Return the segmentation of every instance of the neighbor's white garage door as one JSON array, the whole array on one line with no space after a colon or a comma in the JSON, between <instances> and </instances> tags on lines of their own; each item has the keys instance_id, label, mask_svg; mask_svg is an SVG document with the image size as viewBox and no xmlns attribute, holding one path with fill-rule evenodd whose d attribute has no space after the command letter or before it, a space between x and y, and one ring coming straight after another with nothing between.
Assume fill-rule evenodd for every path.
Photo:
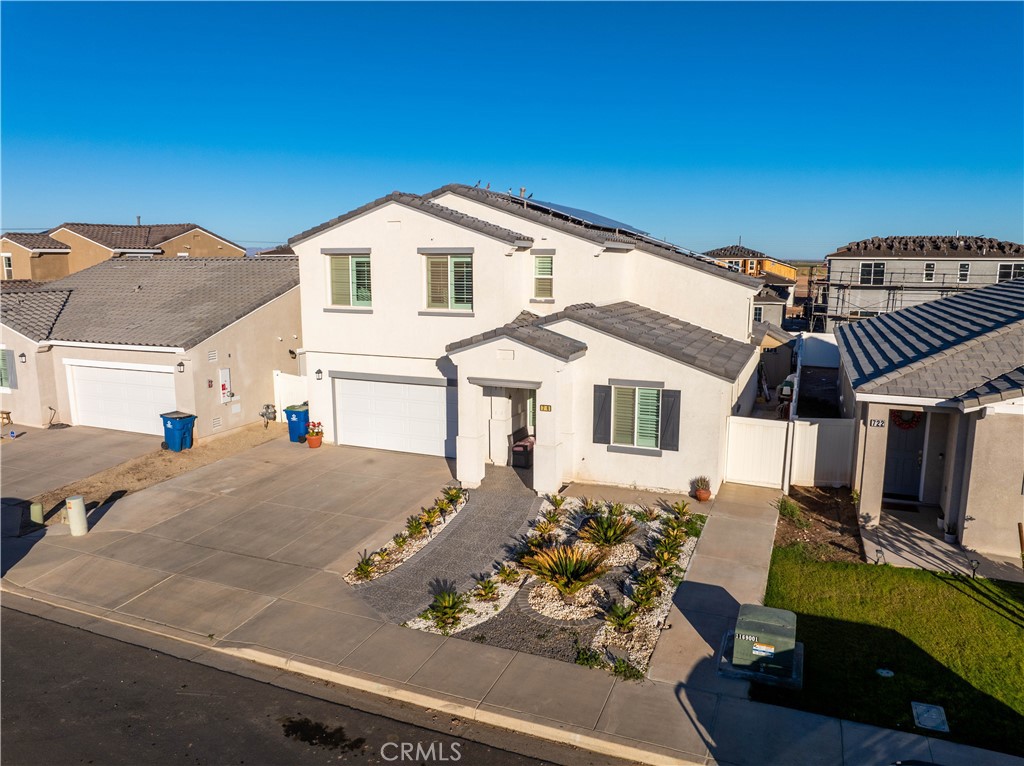
<instances>
[{"instance_id":1,"label":"neighbor's white garage door","mask_svg":"<svg viewBox=\"0 0 1024 766\"><path fill-rule=\"evenodd\" d=\"M173 373L142 370L116 369L73 365L70 369L75 400L78 424L103 428L159 435L164 433L160 415L176 409Z\"/></svg>"},{"instance_id":2,"label":"neighbor's white garage door","mask_svg":"<svg viewBox=\"0 0 1024 766\"><path fill-rule=\"evenodd\" d=\"M338 441L341 444L441 456L454 457L454 436L456 431L457 411L455 405L455 390L444 386L336 379Z\"/></svg>"}]
</instances>

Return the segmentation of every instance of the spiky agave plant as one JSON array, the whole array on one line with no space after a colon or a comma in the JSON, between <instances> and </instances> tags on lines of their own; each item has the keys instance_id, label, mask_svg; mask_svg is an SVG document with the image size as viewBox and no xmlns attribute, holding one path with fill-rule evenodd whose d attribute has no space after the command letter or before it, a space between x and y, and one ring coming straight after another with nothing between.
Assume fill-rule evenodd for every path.
<instances>
[{"instance_id":1,"label":"spiky agave plant","mask_svg":"<svg viewBox=\"0 0 1024 766\"><path fill-rule=\"evenodd\" d=\"M605 621L617 631L621 633L625 633L631 631L636 618L636 614L634 608L625 606L622 602L616 602L609 607L605 614Z\"/></svg>"},{"instance_id":2,"label":"spiky agave plant","mask_svg":"<svg viewBox=\"0 0 1024 766\"><path fill-rule=\"evenodd\" d=\"M440 510L435 506L421 509L420 518L425 525L429 528L435 526L440 520L442 515Z\"/></svg>"},{"instance_id":3,"label":"spiky agave plant","mask_svg":"<svg viewBox=\"0 0 1024 766\"><path fill-rule=\"evenodd\" d=\"M556 588L564 596L572 596L585 585L604 573L607 568L603 566L604 556L600 551L585 552L570 546L557 546L542 550L523 558L522 565L540 579Z\"/></svg>"},{"instance_id":4,"label":"spiky agave plant","mask_svg":"<svg viewBox=\"0 0 1024 766\"><path fill-rule=\"evenodd\" d=\"M462 500L465 495L465 491L461 488L457 487L448 487L443 490L442 494L443 498L449 502L454 507Z\"/></svg>"},{"instance_id":5,"label":"spiky agave plant","mask_svg":"<svg viewBox=\"0 0 1024 766\"><path fill-rule=\"evenodd\" d=\"M687 515L689 503L685 500L679 500L679 501L672 503L669 507L670 512L677 517L682 517Z\"/></svg>"},{"instance_id":6,"label":"spiky agave plant","mask_svg":"<svg viewBox=\"0 0 1024 766\"><path fill-rule=\"evenodd\" d=\"M502 564L497 570L495 576L503 583L507 585L513 585L519 582L522 577L521 572L516 568L508 564Z\"/></svg>"},{"instance_id":7,"label":"spiky agave plant","mask_svg":"<svg viewBox=\"0 0 1024 766\"><path fill-rule=\"evenodd\" d=\"M632 519L607 513L603 513L590 518L579 531L579 537L584 540L602 548L609 548L627 541L636 530L636 526Z\"/></svg>"},{"instance_id":8,"label":"spiky agave plant","mask_svg":"<svg viewBox=\"0 0 1024 766\"><path fill-rule=\"evenodd\" d=\"M446 520L449 514L451 514L454 510L454 506L447 498L443 497L435 501L434 509L438 512L442 521Z\"/></svg>"},{"instance_id":9,"label":"spiky agave plant","mask_svg":"<svg viewBox=\"0 0 1024 766\"><path fill-rule=\"evenodd\" d=\"M447 590L436 593L432 602L422 616L430 621L445 635L449 635L458 624L466 613L470 611L468 604L468 597L453 590Z\"/></svg>"},{"instance_id":10,"label":"spiky agave plant","mask_svg":"<svg viewBox=\"0 0 1024 766\"><path fill-rule=\"evenodd\" d=\"M498 587L496 582L490 576L477 581L477 584L473 592L473 597L478 600L483 601L492 601L498 599Z\"/></svg>"},{"instance_id":11,"label":"spiky agave plant","mask_svg":"<svg viewBox=\"0 0 1024 766\"><path fill-rule=\"evenodd\" d=\"M402 550L407 544L409 540L409 536L405 533L399 532L392 537L392 541L394 542L395 546L398 550Z\"/></svg>"},{"instance_id":12,"label":"spiky agave plant","mask_svg":"<svg viewBox=\"0 0 1024 766\"><path fill-rule=\"evenodd\" d=\"M565 496L554 494L556 495L549 495L548 498L549 503L551 504L556 512L560 512L567 499Z\"/></svg>"},{"instance_id":13,"label":"spiky agave plant","mask_svg":"<svg viewBox=\"0 0 1024 766\"><path fill-rule=\"evenodd\" d=\"M360 556L358 561L353 570L354 576L360 580L369 580L375 572L375 568L373 560L373 555L364 550Z\"/></svg>"},{"instance_id":14,"label":"spiky agave plant","mask_svg":"<svg viewBox=\"0 0 1024 766\"><path fill-rule=\"evenodd\" d=\"M426 528L421 516L414 515L409 517L406 522L406 530L409 538L414 539L421 537L426 533Z\"/></svg>"},{"instance_id":15,"label":"spiky agave plant","mask_svg":"<svg viewBox=\"0 0 1024 766\"><path fill-rule=\"evenodd\" d=\"M547 519L541 519L534 523L533 528L538 536L549 539L554 535L558 528L558 524Z\"/></svg>"},{"instance_id":16,"label":"spiky agave plant","mask_svg":"<svg viewBox=\"0 0 1024 766\"><path fill-rule=\"evenodd\" d=\"M541 517L552 524L557 525L561 523L561 517L559 511L556 509L549 509L542 512Z\"/></svg>"}]
</instances>

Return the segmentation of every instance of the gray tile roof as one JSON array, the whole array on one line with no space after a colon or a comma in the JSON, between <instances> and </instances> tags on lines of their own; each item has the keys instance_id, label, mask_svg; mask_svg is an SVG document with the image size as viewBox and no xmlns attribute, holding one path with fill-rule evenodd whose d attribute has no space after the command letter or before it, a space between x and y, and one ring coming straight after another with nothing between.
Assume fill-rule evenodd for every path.
<instances>
[{"instance_id":1,"label":"gray tile roof","mask_svg":"<svg viewBox=\"0 0 1024 766\"><path fill-rule=\"evenodd\" d=\"M764 253L738 244L726 246L705 251L705 255L720 259L763 259L769 257Z\"/></svg>"},{"instance_id":2,"label":"gray tile roof","mask_svg":"<svg viewBox=\"0 0 1024 766\"><path fill-rule=\"evenodd\" d=\"M620 302L604 306L581 304L542 318L538 323L545 326L564 319L574 321L627 342L734 382L756 350L753 346L631 302Z\"/></svg>"},{"instance_id":3,"label":"gray tile roof","mask_svg":"<svg viewBox=\"0 0 1024 766\"><path fill-rule=\"evenodd\" d=\"M2 237L31 250L49 252L70 252L70 246L64 243L54 239L45 233L9 232L5 232Z\"/></svg>"},{"instance_id":4,"label":"gray tile roof","mask_svg":"<svg viewBox=\"0 0 1024 766\"><path fill-rule=\"evenodd\" d=\"M560 214L546 207L532 206L530 200L462 184L449 184L423 195L425 199L433 199L450 192L531 221L601 245L609 241L622 243L651 254L752 287L760 286L762 280L741 274L707 260L703 260L700 255L673 248L672 244L642 237L637 233L580 222L568 214Z\"/></svg>"},{"instance_id":5,"label":"gray tile roof","mask_svg":"<svg viewBox=\"0 0 1024 766\"><path fill-rule=\"evenodd\" d=\"M1003 391L1019 377L1015 372L1024 362L1024 279L1017 279L943 298L856 322L841 325L835 330L842 362L857 392L955 400L964 397L978 399Z\"/></svg>"},{"instance_id":6,"label":"gray tile roof","mask_svg":"<svg viewBox=\"0 0 1024 766\"><path fill-rule=\"evenodd\" d=\"M190 348L299 284L298 258L277 257L273 258L167 259L118 259L104 262L49 284L50 289L71 290L71 295L48 336L52 340L103 343L107 344Z\"/></svg>"},{"instance_id":7,"label":"gray tile roof","mask_svg":"<svg viewBox=\"0 0 1024 766\"><path fill-rule=\"evenodd\" d=\"M5 292L0 300L0 322L7 327L36 342L47 338L64 307L70 294L70 290L29 290Z\"/></svg>"},{"instance_id":8,"label":"gray tile roof","mask_svg":"<svg viewBox=\"0 0 1024 766\"><path fill-rule=\"evenodd\" d=\"M498 338L509 338L565 361L570 361L585 353L587 349L586 344L558 333L545 329L538 324L542 318L528 311L523 311L515 319L503 326L447 345L446 352L453 353Z\"/></svg>"},{"instance_id":9,"label":"gray tile roof","mask_svg":"<svg viewBox=\"0 0 1024 766\"><path fill-rule=\"evenodd\" d=\"M754 303L767 303L772 304L785 303L787 302L787 298L781 296L774 290L767 286L759 291L754 297Z\"/></svg>"},{"instance_id":10,"label":"gray tile roof","mask_svg":"<svg viewBox=\"0 0 1024 766\"><path fill-rule=\"evenodd\" d=\"M257 256L263 256L296 255L289 244L281 244L272 248L259 250L256 253Z\"/></svg>"},{"instance_id":11,"label":"gray tile roof","mask_svg":"<svg viewBox=\"0 0 1024 766\"><path fill-rule=\"evenodd\" d=\"M173 238L197 229L223 240L240 250L244 248L205 228L193 223L138 225L76 223L62 223L47 232L52 233L64 228L113 250L157 250L161 244Z\"/></svg>"},{"instance_id":12,"label":"gray tile roof","mask_svg":"<svg viewBox=\"0 0 1024 766\"><path fill-rule=\"evenodd\" d=\"M756 321L752 323L752 334L751 343L755 345L760 345L766 335L775 339L783 343L787 343L795 339L795 337L778 326L769 322L758 322Z\"/></svg>"},{"instance_id":13,"label":"gray tile roof","mask_svg":"<svg viewBox=\"0 0 1024 766\"><path fill-rule=\"evenodd\" d=\"M875 237L847 244L826 257L906 257L929 258L999 257L1024 258L1024 245L992 238L972 236L891 236L889 237Z\"/></svg>"},{"instance_id":14,"label":"gray tile roof","mask_svg":"<svg viewBox=\"0 0 1024 766\"><path fill-rule=\"evenodd\" d=\"M395 202L508 243L514 245L530 246L533 242L532 238L434 203L425 197L396 191L289 238L288 244L293 245L344 222L361 215L389 202Z\"/></svg>"},{"instance_id":15,"label":"gray tile roof","mask_svg":"<svg viewBox=\"0 0 1024 766\"><path fill-rule=\"evenodd\" d=\"M982 384L962 394L958 399L969 405L987 405L1019 397L1024 393L1024 366L1021 366Z\"/></svg>"}]
</instances>

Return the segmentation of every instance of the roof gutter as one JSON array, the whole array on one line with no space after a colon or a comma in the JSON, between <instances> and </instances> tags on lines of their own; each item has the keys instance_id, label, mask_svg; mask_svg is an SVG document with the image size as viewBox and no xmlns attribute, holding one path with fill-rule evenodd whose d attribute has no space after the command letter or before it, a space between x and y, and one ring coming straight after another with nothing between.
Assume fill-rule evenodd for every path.
<instances>
[{"instance_id":1,"label":"roof gutter","mask_svg":"<svg viewBox=\"0 0 1024 766\"><path fill-rule=\"evenodd\" d=\"M862 393L855 391L855 399L857 402L898 404L917 406L930 406L951 408L955 408L956 404L947 399L932 398L926 397L914 397L894 395Z\"/></svg>"},{"instance_id":2,"label":"roof gutter","mask_svg":"<svg viewBox=\"0 0 1024 766\"><path fill-rule=\"evenodd\" d=\"M181 347L155 346L131 345L87 342L62 341L57 340L46 340L45 342L53 346L77 348L88 348L105 349L125 351L145 351L159 353L184 353L185 349Z\"/></svg>"}]
</instances>

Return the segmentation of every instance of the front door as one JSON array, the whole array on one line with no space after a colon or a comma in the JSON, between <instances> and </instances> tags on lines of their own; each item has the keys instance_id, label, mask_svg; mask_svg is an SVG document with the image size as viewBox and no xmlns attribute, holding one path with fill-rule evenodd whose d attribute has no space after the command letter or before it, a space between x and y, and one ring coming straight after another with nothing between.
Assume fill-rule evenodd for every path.
<instances>
[{"instance_id":1,"label":"front door","mask_svg":"<svg viewBox=\"0 0 1024 766\"><path fill-rule=\"evenodd\" d=\"M926 413L901 410L890 410L887 439L887 446L883 492L885 496L919 499L920 482L925 442Z\"/></svg>"}]
</instances>

